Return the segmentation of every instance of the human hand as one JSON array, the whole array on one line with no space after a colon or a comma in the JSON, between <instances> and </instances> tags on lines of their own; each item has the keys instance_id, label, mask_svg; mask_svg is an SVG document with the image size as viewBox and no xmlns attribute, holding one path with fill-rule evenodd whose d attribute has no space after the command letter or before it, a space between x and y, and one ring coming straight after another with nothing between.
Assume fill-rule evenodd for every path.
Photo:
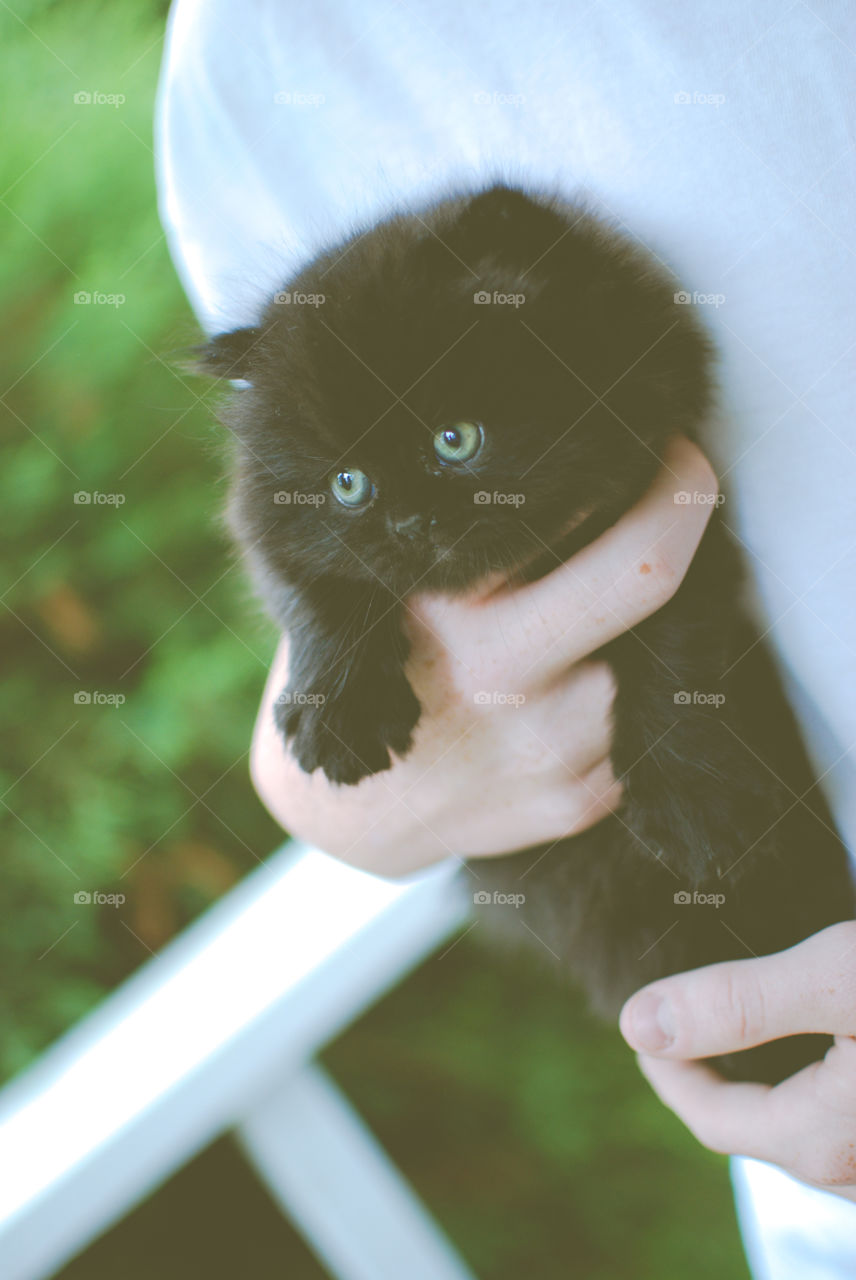
<instances>
[{"instance_id":1,"label":"human hand","mask_svg":"<svg viewBox=\"0 0 856 1280\"><path fill-rule=\"evenodd\" d=\"M621 795L609 758L614 683L609 666L588 656L665 604L682 581L713 508L712 501L676 505L674 493L683 490L715 495L718 486L709 464L695 445L680 439L673 446L652 487L636 506L596 541L537 582L512 588L496 576L463 597L417 594L405 601L405 622L412 646L406 672L423 709L410 752L387 769L345 789L331 784L319 770L309 776L300 769L275 729L272 708L288 677L288 638L281 643L261 704L251 752L251 772L258 793L274 817L294 835L354 865L381 874L400 875L447 857L495 856L575 834L591 826L616 807Z\"/></svg>"},{"instance_id":2,"label":"human hand","mask_svg":"<svg viewBox=\"0 0 856 1280\"><path fill-rule=\"evenodd\" d=\"M639 1052L639 1065L660 1099L681 1118L702 1144L717 1152L750 1156L778 1165L798 1179L856 1201L856 921L833 925L789 950L765 957L718 964L658 981L636 993L625 1005L620 1016L621 1031L630 1046ZM811 1065L776 1086L728 1082L694 1059L742 1050L777 1038L800 1033L824 1033L836 1036L823 1061Z\"/></svg>"}]
</instances>

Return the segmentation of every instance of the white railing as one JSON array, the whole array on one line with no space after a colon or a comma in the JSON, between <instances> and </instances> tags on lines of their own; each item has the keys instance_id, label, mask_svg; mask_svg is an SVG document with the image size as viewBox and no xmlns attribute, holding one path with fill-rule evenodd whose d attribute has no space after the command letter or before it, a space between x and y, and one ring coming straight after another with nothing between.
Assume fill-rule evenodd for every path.
<instances>
[{"instance_id":1,"label":"white railing","mask_svg":"<svg viewBox=\"0 0 856 1280\"><path fill-rule=\"evenodd\" d=\"M312 1060L319 1049L462 924L468 908L453 866L446 864L407 882L391 883L345 866L317 851L293 844L283 848L136 974L0 1094L0 1275L5 1280L43 1280L217 1136L232 1129L275 1197L337 1280L473 1280L470 1273L340 1092Z\"/></svg>"}]
</instances>

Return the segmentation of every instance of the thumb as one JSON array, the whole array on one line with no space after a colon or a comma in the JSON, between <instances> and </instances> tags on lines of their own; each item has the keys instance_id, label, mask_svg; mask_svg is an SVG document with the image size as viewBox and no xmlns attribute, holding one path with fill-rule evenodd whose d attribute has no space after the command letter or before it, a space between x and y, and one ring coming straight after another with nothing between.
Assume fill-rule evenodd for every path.
<instances>
[{"instance_id":1,"label":"thumb","mask_svg":"<svg viewBox=\"0 0 856 1280\"><path fill-rule=\"evenodd\" d=\"M640 990L624 1004L618 1025L627 1043L637 1051L671 1058L692 1059L733 1052L790 1035L811 1032L852 1036L856 1030L856 922L846 922L829 928L786 951L755 959L720 963L658 981Z\"/></svg>"}]
</instances>

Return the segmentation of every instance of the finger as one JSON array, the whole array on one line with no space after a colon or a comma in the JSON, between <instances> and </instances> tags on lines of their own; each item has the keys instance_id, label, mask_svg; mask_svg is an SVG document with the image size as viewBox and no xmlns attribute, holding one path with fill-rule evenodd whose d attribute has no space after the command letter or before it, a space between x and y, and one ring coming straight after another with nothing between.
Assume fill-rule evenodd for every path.
<instances>
[{"instance_id":1,"label":"finger","mask_svg":"<svg viewBox=\"0 0 856 1280\"><path fill-rule=\"evenodd\" d=\"M562 673L560 678L546 691L525 701L517 712L518 718L536 740L567 772L569 781L574 780L609 754L612 741L612 713L617 686L613 669L605 662L583 662Z\"/></svg>"},{"instance_id":2,"label":"finger","mask_svg":"<svg viewBox=\"0 0 856 1280\"><path fill-rule=\"evenodd\" d=\"M545 777L534 780L531 786L517 782L487 799L492 822L486 826L485 818L476 811L472 817L465 815L458 820L456 833L456 851L469 858L492 858L512 853L519 854L530 852L531 858L520 873L521 880L563 841L593 826L618 808L623 795L620 783L615 781L609 759L605 759L573 783L561 776L549 780Z\"/></svg>"},{"instance_id":3,"label":"finger","mask_svg":"<svg viewBox=\"0 0 856 1280\"><path fill-rule=\"evenodd\" d=\"M731 1155L744 1155L776 1161L782 1148L782 1142L777 1132L776 1108L771 1102L772 1089L767 1085L726 1082L711 1069L698 1064L682 1061L675 1062L639 1055L638 1062L640 1069L658 1096L683 1122L701 1143L712 1150Z\"/></svg>"},{"instance_id":4,"label":"finger","mask_svg":"<svg viewBox=\"0 0 856 1280\"><path fill-rule=\"evenodd\" d=\"M640 1055L639 1067L663 1102L670 1107L705 1146L725 1154L745 1155L779 1165L799 1179L846 1195L856 1184L856 1099L854 1095L854 1069L856 1065L856 1044L848 1038L839 1038L822 1063L815 1063L773 1088L765 1085L726 1083L708 1068L695 1063L676 1062Z\"/></svg>"},{"instance_id":5,"label":"finger","mask_svg":"<svg viewBox=\"0 0 856 1280\"><path fill-rule=\"evenodd\" d=\"M527 675L529 680L552 676L591 653L662 607L678 588L691 561L713 509L718 485L709 463L696 445L682 438L669 449L665 465L644 497L606 533L544 578L526 586L487 595L480 591L452 601L434 596L414 597L409 603L415 614L430 626L456 632L459 646L468 641L470 651L496 652L498 642L504 650L508 670ZM696 501L675 501L680 492L695 497Z\"/></svg>"},{"instance_id":6,"label":"finger","mask_svg":"<svg viewBox=\"0 0 856 1280\"><path fill-rule=\"evenodd\" d=\"M620 1016L620 1028L629 1045L640 1051L681 1059L706 1057L736 1051L789 1035L809 1032L848 1035L856 1031L856 921L832 926L787 951L756 959L721 963L658 981L636 993L625 1005Z\"/></svg>"},{"instance_id":7,"label":"finger","mask_svg":"<svg viewBox=\"0 0 856 1280\"><path fill-rule=\"evenodd\" d=\"M623 787L615 778L611 760L607 755L585 773L575 777L573 785L569 782L563 790L565 820L562 829L563 836L575 835L599 822L617 809L623 796Z\"/></svg>"},{"instance_id":8,"label":"finger","mask_svg":"<svg viewBox=\"0 0 856 1280\"><path fill-rule=\"evenodd\" d=\"M549 666L577 661L660 609L676 591L687 570L713 510L718 483L707 459L695 445L683 438L673 443L651 488L633 508L596 541L546 577L521 590L517 604L538 614L545 629L559 632L561 639L552 649ZM688 494L695 501L676 501L677 494Z\"/></svg>"}]
</instances>

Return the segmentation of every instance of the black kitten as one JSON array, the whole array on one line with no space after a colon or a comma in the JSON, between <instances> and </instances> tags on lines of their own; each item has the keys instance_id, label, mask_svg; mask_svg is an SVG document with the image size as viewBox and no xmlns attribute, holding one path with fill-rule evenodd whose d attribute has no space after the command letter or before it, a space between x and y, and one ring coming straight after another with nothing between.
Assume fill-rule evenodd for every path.
<instances>
[{"instance_id":1,"label":"black kitten","mask_svg":"<svg viewBox=\"0 0 856 1280\"><path fill-rule=\"evenodd\" d=\"M200 354L204 370L250 384L233 393L226 415L237 445L230 521L273 616L291 635L291 682L277 704L277 722L302 767L348 785L390 766L390 753L406 754L421 710L406 677L400 599L418 587L457 592L496 568L512 575L547 545L556 550L529 573L545 572L612 524L649 486L674 435L693 435L711 402L710 349L690 306L676 305L675 284L643 254L581 210L499 185L480 194L443 201L420 214L395 217L321 255L268 304L257 326L216 337ZM685 581L666 607L601 651L617 675L612 762L625 793L619 812L590 830L551 846L478 864L479 885L526 896L517 918L583 983L597 1009L614 1017L626 996L656 977L715 961L777 951L854 912L846 855L818 792L774 669L738 599L738 564L715 513ZM823 1053L822 1037L799 1037L718 1061L734 1077L778 1080ZM514 496L508 502L483 502L484 493Z\"/></svg>"}]
</instances>

